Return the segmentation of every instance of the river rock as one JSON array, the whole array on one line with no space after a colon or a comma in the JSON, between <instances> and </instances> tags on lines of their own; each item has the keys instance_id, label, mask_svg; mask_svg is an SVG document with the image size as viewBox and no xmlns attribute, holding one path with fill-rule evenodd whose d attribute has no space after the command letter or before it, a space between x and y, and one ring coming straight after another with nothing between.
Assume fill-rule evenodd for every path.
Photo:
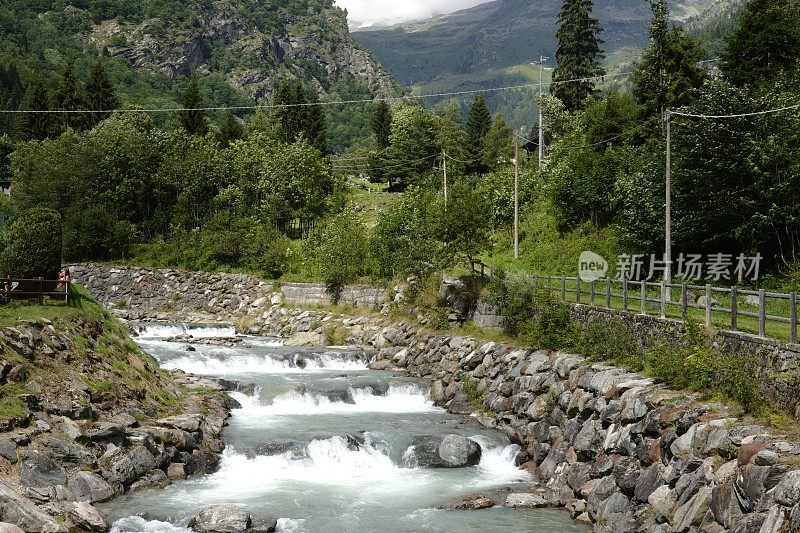
<instances>
[{"instance_id":1,"label":"river rock","mask_svg":"<svg viewBox=\"0 0 800 533\"><path fill-rule=\"evenodd\" d=\"M472 495L468 496L465 496L454 501L438 507L441 509L456 510L480 510L493 507L495 503L492 499L481 495Z\"/></svg>"},{"instance_id":2,"label":"river rock","mask_svg":"<svg viewBox=\"0 0 800 533\"><path fill-rule=\"evenodd\" d=\"M505 507L512 508L537 508L546 507L549 505L546 499L539 494L527 493L512 493L507 496L505 502Z\"/></svg>"},{"instance_id":3,"label":"river rock","mask_svg":"<svg viewBox=\"0 0 800 533\"><path fill-rule=\"evenodd\" d=\"M40 510L29 501L21 497L13 490L5 484L0 483L0 520L6 522L15 524L25 531L47 533L67 533L67 528L57 522L51 517Z\"/></svg>"},{"instance_id":4,"label":"river rock","mask_svg":"<svg viewBox=\"0 0 800 533\"><path fill-rule=\"evenodd\" d=\"M16 525L4 522L0 522L0 533L26 533Z\"/></svg>"},{"instance_id":5,"label":"river rock","mask_svg":"<svg viewBox=\"0 0 800 533\"><path fill-rule=\"evenodd\" d=\"M215 504L204 508L194 517L189 522L188 527L196 531L206 533L214 532L227 533L243 532L249 529L252 524L251 514L245 509L233 504Z\"/></svg>"},{"instance_id":6,"label":"river rock","mask_svg":"<svg viewBox=\"0 0 800 533\"><path fill-rule=\"evenodd\" d=\"M95 461L94 456L83 446L75 441L71 442L52 437L44 437L41 441L42 446L52 458L61 463L76 466L92 465Z\"/></svg>"},{"instance_id":7,"label":"river rock","mask_svg":"<svg viewBox=\"0 0 800 533\"><path fill-rule=\"evenodd\" d=\"M414 454L418 466L429 468L453 468L473 466L479 464L482 452L480 446L475 442L461 435L449 434L442 437L423 437L415 439Z\"/></svg>"},{"instance_id":8,"label":"river rock","mask_svg":"<svg viewBox=\"0 0 800 533\"><path fill-rule=\"evenodd\" d=\"M68 487L73 493L78 501L86 501L90 503L109 501L113 497L115 493L112 487L103 479L99 476L91 472L79 472L69 478Z\"/></svg>"},{"instance_id":9,"label":"river rock","mask_svg":"<svg viewBox=\"0 0 800 533\"><path fill-rule=\"evenodd\" d=\"M39 452L33 452L22 461L20 469L20 482L23 486L32 487L45 487L64 484L67 480L64 470L50 458Z\"/></svg>"},{"instance_id":10,"label":"river rock","mask_svg":"<svg viewBox=\"0 0 800 533\"><path fill-rule=\"evenodd\" d=\"M109 526L105 518L99 510L86 501L72 503L69 509L68 515L75 527L82 531L103 532L108 531Z\"/></svg>"},{"instance_id":11,"label":"river rock","mask_svg":"<svg viewBox=\"0 0 800 533\"><path fill-rule=\"evenodd\" d=\"M788 507L797 504L800 499L800 470L796 470L786 474L776 487L774 495L776 502Z\"/></svg>"}]
</instances>

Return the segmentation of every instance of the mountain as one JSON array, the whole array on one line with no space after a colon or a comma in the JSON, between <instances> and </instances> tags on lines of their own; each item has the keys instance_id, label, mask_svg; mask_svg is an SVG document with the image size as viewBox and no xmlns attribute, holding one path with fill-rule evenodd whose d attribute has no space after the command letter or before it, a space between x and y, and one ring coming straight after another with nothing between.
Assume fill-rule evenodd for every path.
<instances>
[{"instance_id":1,"label":"mountain","mask_svg":"<svg viewBox=\"0 0 800 533\"><path fill-rule=\"evenodd\" d=\"M215 104L265 101L272 91L277 78L297 78L313 82L323 97L340 83L356 84L373 95L395 95L400 90L387 70L351 38L344 11L334 6L332 0L100 0L3 0L0 7L0 64L14 63L24 81L40 76L48 83L60 76L69 62L74 62L79 75L86 72L97 55L104 55L125 103L141 105L165 104L176 99L189 72L195 70L204 83L205 96Z\"/></svg>"},{"instance_id":2,"label":"mountain","mask_svg":"<svg viewBox=\"0 0 800 533\"><path fill-rule=\"evenodd\" d=\"M424 83L444 74L468 74L523 64L537 59L540 54L553 57L556 45L555 34L561 0L496 0L479 6L419 23L400 25L385 29L355 32L356 40L375 53L402 83L415 84ZM603 25L606 51L613 51L622 47L639 46L646 42L648 25L651 15L648 3L642 0L597 0L594 12ZM712 4L714 0L688 0L671 5L673 19L684 21L699 14Z\"/></svg>"},{"instance_id":3,"label":"mountain","mask_svg":"<svg viewBox=\"0 0 800 533\"><path fill-rule=\"evenodd\" d=\"M540 54L550 58L549 66L554 66L557 19L562 0L496 0L473 8L419 22L370 31L366 29L354 33L354 38L377 56L401 82L413 86L417 92L444 92L533 83L538 83L538 68L531 68L529 62L539 59ZM609 72L627 70L638 55L638 49L646 43L651 11L646 0L596 0L594 13L602 23ZM489 103L517 125L532 125L537 114L534 89L510 94L489 94ZM703 13L716 0L682 0L671 4L672 18L680 23Z\"/></svg>"},{"instance_id":4,"label":"mountain","mask_svg":"<svg viewBox=\"0 0 800 533\"><path fill-rule=\"evenodd\" d=\"M724 43L724 37L734 29L739 15L746 0L719 0L707 10L687 21L686 28L688 32L698 38L709 52L716 54L721 50Z\"/></svg>"}]
</instances>

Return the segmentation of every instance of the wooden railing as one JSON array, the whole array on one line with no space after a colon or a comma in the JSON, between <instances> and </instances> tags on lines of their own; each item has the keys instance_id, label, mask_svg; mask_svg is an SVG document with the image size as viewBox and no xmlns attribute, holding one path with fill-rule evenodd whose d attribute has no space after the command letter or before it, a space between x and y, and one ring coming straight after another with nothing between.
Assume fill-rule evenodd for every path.
<instances>
[{"instance_id":1,"label":"wooden railing","mask_svg":"<svg viewBox=\"0 0 800 533\"><path fill-rule=\"evenodd\" d=\"M0 279L0 300L7 302L13 300L31 300L35 299L39 304L43 304L45 297L56 299L62 299L66 304L70 304L70 296L71 282L63 280L47 280L43 278L22 279L9 277Z\"/></svg>"},{"instance_id":2,"label":"wooden railing","mask_svg":"<svg viewBox=\"0 0 800 533\"><path fill-rule=\"evenodd\" d=\"M768 292L764 290L743 290L736 287L720 287L682 283L653 282L603 278L588 282L582 280L578 277L511 274L514 278L530 280L559 296L562 301L604 309L632 312L642 315L685 320L691 315L709 326L715 326L734 332L751 333L763 338L774 338L788 341L793 344L798 344L798 296L796 292L788 293ZM488 266L475 262L472 266L472 272L483 277L491 277L492 273Z\"/></svg>"}]
</instances>

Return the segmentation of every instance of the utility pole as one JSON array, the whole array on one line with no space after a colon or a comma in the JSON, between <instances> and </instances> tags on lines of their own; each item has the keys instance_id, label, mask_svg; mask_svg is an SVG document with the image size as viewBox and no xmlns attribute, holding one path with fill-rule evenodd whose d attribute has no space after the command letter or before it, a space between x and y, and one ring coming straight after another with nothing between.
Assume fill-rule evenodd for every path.
<instances>
[{"instance_id":1,"label":"utility pole","mask_svg":"<svg viewBox=\"0 0 800 533\"><path fill-rule=\"evenodd\" d=\"M543 116L542 104L543 92L543 79L544 63L550 58L540 55L539 66L539 100L538 105L539 109L538 148L538 158L539 166L543 165L544 155L544 139Z\"/></svg>"},{"instance_id":2,"label":"utility pole","mask_svg":"<svg viewBox=\"0 0 800 533\"><path fill-rule=\"evenodd\" d=\"M442 153L443 161L443 180L444 202L445 208L447 207L448 195L447 169L447 157L444 149Z\"/></svg>"},{"instance_id":3,"label":"utility pole","mask_svg":"<svg viewBox=\"0 0 800 533\"><path fill-rule=\"evenodd\" d=\"M671 283L672 279L672 249L671 236L672 232L671 207L671 113L668 108L665 113L666 129L666 163L665 186L665 192L666 196L665 205L665 272L664 278L667 283Z\"/></svg>"},{"instance_id":4,"label":"utility pole","mask_svg":"<svg viewBox=\"0 0 800 533\"><path fill-rule=\"evenodd\" d=\"M519 169L520 165L519 136L515 135L515 158L514 195L514 258L519 260ZM520 133L522 133L522 128L520 128Z\"/></svg>"}]
</instances>

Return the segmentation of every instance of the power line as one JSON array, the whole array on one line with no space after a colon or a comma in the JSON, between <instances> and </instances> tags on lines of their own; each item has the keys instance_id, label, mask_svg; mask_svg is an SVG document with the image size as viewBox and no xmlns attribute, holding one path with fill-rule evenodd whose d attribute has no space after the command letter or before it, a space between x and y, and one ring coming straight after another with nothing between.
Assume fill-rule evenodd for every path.
<instances>
[{"instance_id":1,"label":"power line","mask_svg":"<svg viewBox=\"0 0 800 533\"><path fill-rule=\"evenodd\" d=\"M771 114L798 109L800 109L800 104L796 104L788 106L774 109L761 111L726 115L709 115L688 113L669 110L669 114L672 115L689 118L710 119L717 119L740 118Z\"/></svg>"},{"instance_id":2,"label":"power line","mask_svg":"<svg viewBox=\"0 0 800 533\"><path fill-rule=\"evenodd\" d=\"M106 114L119 112L160 113L209 111L253 111L261 109L279 109L317 106L328 106L366 104L376 103L381 101L388 102L406 101L467 95L539 87L538 83L458 91L368 99L361 99L285 104L269 104L242 106L225 106L186 108L122 108L103 110L13 110L0 109L0 114ZM606 78L613 78L628 75L633 72L620 72L620 73L558 81L548 81L547 85L555 85L588 81Z\"/></svg>"}]
</instances>

